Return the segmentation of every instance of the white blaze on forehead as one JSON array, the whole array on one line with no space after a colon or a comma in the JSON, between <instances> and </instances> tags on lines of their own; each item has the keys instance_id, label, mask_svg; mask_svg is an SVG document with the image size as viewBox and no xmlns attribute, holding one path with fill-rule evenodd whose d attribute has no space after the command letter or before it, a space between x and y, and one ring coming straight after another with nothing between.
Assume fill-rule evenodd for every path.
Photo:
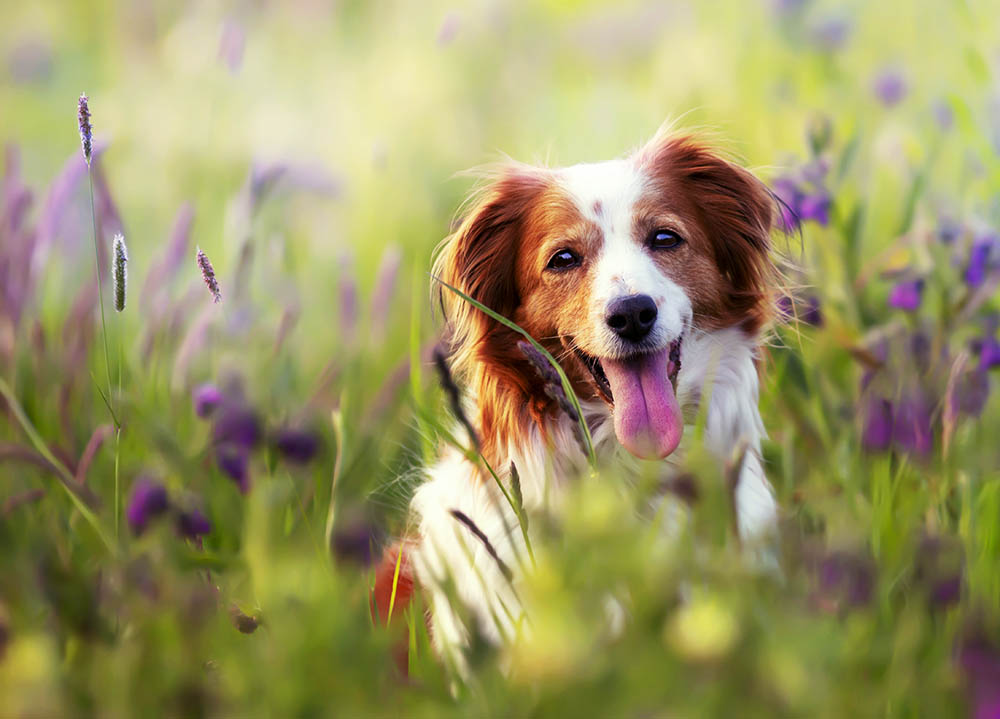
<instances>
[{"instance_id":1,"label":"white blaze on forehead","mask_svg":"<svg viewBox=\"0 0 1000 719\"><path fill-rule=\"evenodd\" d=\"M601 230L602 244L598 254L594 259L590 305L588 309L595 346L589 349L601 355L614 356L620 353L620 341L606 324L607 305L613 300L627 295L646 294L653 298L658 310L658 317L651 335L653 342L664 345L680 335L691 318L691 302L681 287L663 274L640 238L634 237L634 218L637 204L648 186L648 179L630 160L615 160L607 162L572 166L558 171L560 184L577 206L583 217L592 222Z\"/></svg>"}]
</instances>

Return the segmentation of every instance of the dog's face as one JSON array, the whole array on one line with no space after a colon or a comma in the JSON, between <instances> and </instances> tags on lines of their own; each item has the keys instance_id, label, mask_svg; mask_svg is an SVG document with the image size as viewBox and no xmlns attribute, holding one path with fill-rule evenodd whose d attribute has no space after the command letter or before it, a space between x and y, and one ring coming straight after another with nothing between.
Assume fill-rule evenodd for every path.
<instances>
[{"instance_id":1,"label":"dog's face","mask_svg":"<svg viewBox=\"0 0 1000 719\"><path fill-rule=\"evenodd\" d=\"M768 255L773 202L765 188L751 174L723 160L689 140L660 137L627 159L553 170L523 166L510 166L491 186L440 257L437 272L485 304L510 317L559 356L581 397L599 396L612 407L618 441L640 457L665 457L679 444L683 423L674 391L684 335L693 329L708 330L737 325L755 333L765 317L771 264ZM504 328L478 312L453 306L452 320L459 360L482 362L480 375L491 375L534 399L540 388L511 350L517 340Z\"/></svg>"}]
</instances>

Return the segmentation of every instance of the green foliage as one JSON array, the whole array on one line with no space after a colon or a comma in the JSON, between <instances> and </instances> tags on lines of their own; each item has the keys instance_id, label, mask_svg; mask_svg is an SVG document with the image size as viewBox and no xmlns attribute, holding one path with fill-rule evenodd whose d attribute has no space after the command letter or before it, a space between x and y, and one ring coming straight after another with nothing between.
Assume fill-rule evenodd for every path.
<instances>
[{"instance_id":1,"label":"green foliage","mask_svg":"<svg viewBox=\"0 0 1000 719\"><path fill-rule=\"evenodd\" d=\"M462 8L400 3L254 3L223 17L210 4L144 3L5 8L0 140L11 145L4 162L0 233L0 715L673 716L952 716L988 706L991 695L964 650L974 639L1000 668L1000 475L996 370L977 373L996 325L997 248L979 284L967 279L975 247L1000 228L1000 132L996 116L996 11L986 4L839 3L717 0L687 5L550 1ZM519 637L501 649L472 634L464 683L433 653L419 596L391 631L372 621L370 554L405 532L405 509L422 467L446 444L467 447L435 385L429 356L441 324L430 303L430 255L470 187L453 173L505 154L560 164L611 158L635 146L671 116L681 130L699 130L774 186L784 177L820 205L779 246L795 317L775 330L763 362L764 462L783 511L780 543L753 562L735 539L726 473L694 446L680 476L666 483L653 464L633 487L605 466L571 484L559 516L526 514L516 467L509 488L535 556L516 588L527 606ZM94 263L108 270L112 237L122 228L129 241L129 304L101 327ZM94 222L73 114L80 89L88 90L94 129ZM214 306L194 257L197 244L212 257L223 300ZM168 507L135 505L140 479L167 490ZM899 284L922 279L919 310L894 308ZM903 75L905 93L896 105L878 99L890 71ZM653 501L665 486L688 506L678 513ZM872 418L883 405L893 409L884 443ZM192 539L195 509L211 522L210 531ZM399 678L395 658L406 645L409 680ZM684 525L674 541L661 528L670 521ZM195 209L185 235L183 202Z\"/></svg>"}]
</instances>

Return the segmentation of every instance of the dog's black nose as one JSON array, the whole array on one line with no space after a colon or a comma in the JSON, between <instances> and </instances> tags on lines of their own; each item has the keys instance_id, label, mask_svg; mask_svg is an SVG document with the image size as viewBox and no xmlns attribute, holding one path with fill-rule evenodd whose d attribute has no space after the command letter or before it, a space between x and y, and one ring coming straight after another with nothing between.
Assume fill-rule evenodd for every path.
<instances>
[{"instance_id":1,"label":"dog's black nose","mask_svg":"<svg viewBox=\"0 0 1000 719\"><path fill-rule=\"evenodd\" d=\"M607 307L606 323L617 335L626 340L633 342L638 342L648 335L654 324L657 317L657 308L652 298L647 295L641 294L619 298L611 302Z\"/></svg>"}]
</instances>

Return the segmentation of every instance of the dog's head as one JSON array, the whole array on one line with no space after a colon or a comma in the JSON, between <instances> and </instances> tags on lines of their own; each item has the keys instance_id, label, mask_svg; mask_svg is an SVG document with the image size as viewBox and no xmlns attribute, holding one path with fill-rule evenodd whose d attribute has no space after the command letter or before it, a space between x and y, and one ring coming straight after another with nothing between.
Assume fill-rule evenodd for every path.
<instances>
[{"instance_id":1,"label":"dog's head","mask_svg":"<svg viewBox=\"0 0 1000 719\"><path fill-rule=\"evenodd\" d=\"M511 163L502 168L472 204L458 230L446 240L435 266L435 275L519 324L559 358L580 397L602 399L611 406L618 440L639 457L665 457L680 441L683 423L675 392L681 345L687 332L737 326L756 334L768 316L773 267L769 254L774 205L770 193L751 173L719 157L693 139L661 134L628 158L555 170ZM449 325L455 369L473 384L478 403L485 442L509 442L530 419L542 424L552 405L538 376L517 349L518 335L445 290L441 292Z\"/></svg>"}]
</instances>

